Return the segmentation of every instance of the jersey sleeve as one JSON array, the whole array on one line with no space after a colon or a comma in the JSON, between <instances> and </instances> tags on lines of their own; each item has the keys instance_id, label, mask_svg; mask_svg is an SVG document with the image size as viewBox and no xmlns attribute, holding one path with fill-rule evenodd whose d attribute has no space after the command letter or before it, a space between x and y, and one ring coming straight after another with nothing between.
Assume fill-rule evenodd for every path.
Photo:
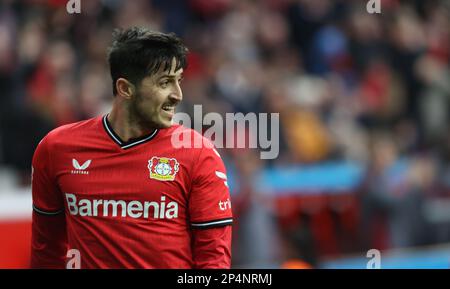
<instances>
[{"instance_id":1,"label":"jersey sleeve","mask_svg":"<svg viewBox=\"0 0 450 289\"><path fill-rule=\"evenodd\" d=\"M32 164L32 188L33 210L32 225L31 268L65 268L65 256L67 249L67 241L63 199L58 187L53 172L48 141L45 137L38 146L34 154Z\"/></svg>"},{"instance_id":2,"label":"jersey sleeve","mask_svg":"<svg viewBox=\"0 0 450 289\"><path fill-rule=\"evenodd\" d=\"M193 254L194 268L200 269L211 268L230 268L231 264L231 237L232 233L231 226L233 220L232 215L231 204L226 174L226 169L220 156L214 148L203 148L198 160L194 166L192 187L189 199L189 207L190 223L193 234Z\"/></svg>"},{"instance_id":3,"label":"jersey sleeve","mask_svg":"<svg viewBox=\"0 0 450 289\"><path fill-rule=\"evenodd\" d=\"M224 226L232 224L232 214L230 197L225 166L217 151L213 148L203 148L198 160L194 165L192 187L189 199L189 204L190 224L192 228L201 229Z\"/></svg>"}]
</instances>

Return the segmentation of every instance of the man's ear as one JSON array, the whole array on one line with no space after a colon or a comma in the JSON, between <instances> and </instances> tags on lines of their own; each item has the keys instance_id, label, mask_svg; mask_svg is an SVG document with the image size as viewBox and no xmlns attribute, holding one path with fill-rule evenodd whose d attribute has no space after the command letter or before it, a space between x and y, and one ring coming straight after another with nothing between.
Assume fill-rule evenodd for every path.
<instances>
[{"instance_id":1,"label":"man's ear","mask_svg":"<svg viewBox=\"0 0 450 289\"><path fill-rule=\"evenodd\" d=\"M124 78L118 78L115 85L116 85L117 95L122 97L126 99L130 99L134 97L135 93L135 87L131 82Z\"/></svg>"}]
</instances>

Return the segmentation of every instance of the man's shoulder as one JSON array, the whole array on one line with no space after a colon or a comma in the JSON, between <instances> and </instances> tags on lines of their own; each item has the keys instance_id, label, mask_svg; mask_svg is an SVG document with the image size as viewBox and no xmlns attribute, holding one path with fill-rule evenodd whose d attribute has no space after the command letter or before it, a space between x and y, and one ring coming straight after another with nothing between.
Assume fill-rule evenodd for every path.
<instances>
[{"instance_id":1,"label":"man's shoulder","mask_svg":"<svg viewBox=\"0 0 450 289\"><path fill-rule=\"evenodd\" d=\"M173 145L188 149L193 149L214 148L214 144L211 140L204 136L199 132L193 129L177 124L173 124L168 130L168 134L172 139L172 141L179 141L182 143L176 144L173 143Z\"/></svg>"},{"instance_id":2,"label":"man's shoulder","mask_svg":"<svg viewBox=\"0 0 450 289\"><path fill-rule=\"evenodd\" d=\"M193 129L180 125L176 124L169 128L168 134L171 138L171 144L177 151L191 155L193 161L198 161L200 158L200 156L207 158L211 156L215 159L222 159L216 148L213 141L208 138L204 136L199 132Z\"/></svg>"},{"instance_id":3,"label":"man's shoulder","mask_svg":"<svg viewBox=\"0 0 450 289\"><path fill-rule=\"evenodd\" d=\"M54 129L47 134L43 139L48 143L70 142L77 138L81 137L82 135L86 135L90 131L97 130L98 123L101 123L102 116L96 117L60 126Z\"/></svg>"}]
</instances>

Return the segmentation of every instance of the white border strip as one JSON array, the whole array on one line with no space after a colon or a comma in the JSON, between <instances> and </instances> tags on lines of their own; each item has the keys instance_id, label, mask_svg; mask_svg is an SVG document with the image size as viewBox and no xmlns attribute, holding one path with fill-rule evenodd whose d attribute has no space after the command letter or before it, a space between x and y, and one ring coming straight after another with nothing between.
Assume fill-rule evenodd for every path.
<instances>
[{"instance_id":1,"label":"white border strip","mask_svg":"<svg viewBox=\"0 0 450 289\"><path fill-rule=\"evenodd\" d=\"M58 210L60 211L53 212L49 212L43 211L39 209L35 206L33 204L33 210L40 214L49 216L53 216L58 215L64 212L64 209Z\"/></svg>"},{"instance_id":2,"label":"white border strip","mask_svg":"<svg viewBox=\"0 0 450 289\"><path fill-rule=\"evenodd\" d=\"M203 227L212 225L225 224L229 223L231 224L233 220L231 219L227 219L225 220L215 221L204 223L191 223L191 226L196 227Z\"/></svg>"},{"instance_id":3,"label":"white border strip","mask_svg":"<svg viewBox=\"0 0 450 289\"><path fill-rule=\"evenodd\" d=\"M106 114L103 119L103 121L104 125L107 130L109 134L118 144L122 145L122 142L116 138L109 128L109 127L106 120L107 116Z\"/></svg>"},{"instance_id":4,"label":"white border strip","mask_svg":"<svg viewBox=\"0 0 450 289\"><path fill-rule=\"evenodd\" d=\"M107 118L108 114L103 117L103 121L105 128L106 128L109 135L120 145L122 149L126 149L130 147L134 146L147 141L151 139L155 136L158 131L158 129L155 129L153 133L149 136L146 138L123 146L123 143L118 139L117 138L111 130L108 125Z\"/></svg>"},{"instance_id":5,"label":"white border strip","mask_svg":"<svg viewBox=\"0 0 450 289\"><path fill-rule=\"evenodd\" d=\"M155 134L156 134L158 130L156 129L150 136L142 140L140 140L136 142L123 146L121 147L124 149L128 148L132 146L136 145L149 140L149 139L153 138Z\"/></svg>"}]
</instances>

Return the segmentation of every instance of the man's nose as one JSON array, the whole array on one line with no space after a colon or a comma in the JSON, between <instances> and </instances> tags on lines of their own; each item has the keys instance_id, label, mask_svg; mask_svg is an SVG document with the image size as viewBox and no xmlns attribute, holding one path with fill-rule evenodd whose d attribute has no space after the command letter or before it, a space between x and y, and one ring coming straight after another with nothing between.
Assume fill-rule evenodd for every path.
<instances>
[{"instance_id":1,"label":"man's nose","mask_svg":"<svg viewBox=\"0 0 450 289\"><path fill-rule=\"evenodd\" d=\"M182 95L182 91L180 86L177 82L174 89L169 96L171 99L176 101L179 102L181 101L183 97Z\"/></svg>"}]
</instances>

